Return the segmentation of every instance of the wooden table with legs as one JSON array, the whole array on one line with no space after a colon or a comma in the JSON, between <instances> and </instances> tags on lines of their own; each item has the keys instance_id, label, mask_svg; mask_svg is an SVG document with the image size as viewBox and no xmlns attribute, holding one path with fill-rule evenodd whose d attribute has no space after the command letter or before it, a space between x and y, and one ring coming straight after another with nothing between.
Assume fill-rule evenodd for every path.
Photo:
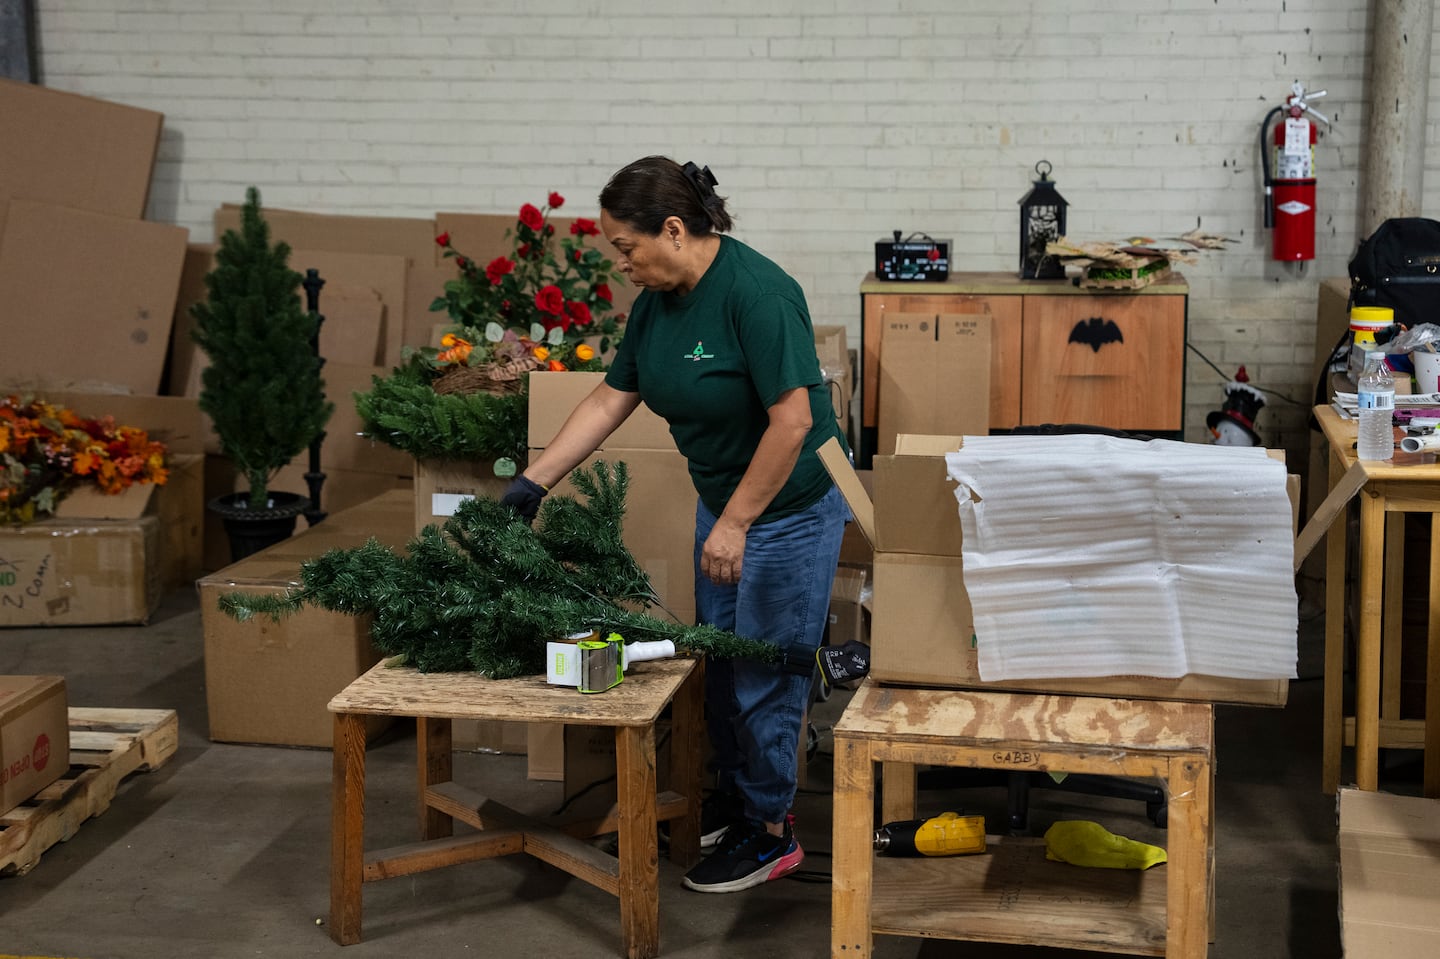
<instances>
[{"instance_id":1,"label":"wooden table with legs","mask_svg":"<svg viewBox=\"0 0 1440 959\"><path fill-rule=\"evenodd\" d=\"M686 867L698 858L703 732L702 705L703 663L687 658L638 663L619 686L600 694L583 695L574 688L547 684L544 675L494 681L472 673L426 673L381 662L341 691L328 705L334 716L330 937L342 945L361 940L362 883L513 853L527 853L619 897L623 954L631 959L649 959L659 952L658 857L657 821L670 820L670 857ZM522 721L614 727L619 801L607 816L556 826L527 817L452 781L451 721L458 719ZM364 850L366 715L408 716L416 720L419 841L415 843L368 852ZM656 723L667 704L671 706L670 761L674 791L656 791ZM618 831L618 857L610 856L579 838ZM479 831L452 836L455 818Z\"/></svg>"},{"instance_id":2,"label":"wooden table with legs","mask_svg":"<svg viewBox=\"0 0 1440 959\"><path fill-rule=\"evenodd\" d=\"M1440 592L1440 536L1431 534L1429 558L1426 701L1425 720L1404 720L1400 716L1404 519L1406 513L1440 514L1440 464L1433 453L1404 453L1397 449L1393 461L1358 461L1356 453L1357 422L1341 418L1331 406L1318 406L1314 411L1329 448L1329 481L1333 496L1348 498L1358 486L1360 503L1359 546L1356 574L1358 590L1353 723L1344 715L1343 698L1347 550L1345 510L1339 510L1326 535L1326 574L1322 789L1333 796L1339 785L1342 746L1353 741L1355 749L1355 784L1362 790L1377 790L1380 747L1424 749L1424 795L1440 796Z\"/></svg>"},{"instance_id":3,"label":"wooden table with legs","mask_svg":"<svg viewBox=\"0 0 1440 959\"><path fill-rule=\"evenodd\" d=\"M1209 704L925 688L884 687L867 678L835 727L832 959L865 959L873 953L873 933L1058 947L1190 959L1204 959L1214 930L1213 707ZM877 763L883 768L882 821L907 820L917 815L915 766L928 765L1095 774L1161 780L1167 795L1167 863L1144 871L1093 869L1047 861L1044 839L988 836L985 854L952 857L888 858L871 851Z\"/></svg>"}]
</instances>

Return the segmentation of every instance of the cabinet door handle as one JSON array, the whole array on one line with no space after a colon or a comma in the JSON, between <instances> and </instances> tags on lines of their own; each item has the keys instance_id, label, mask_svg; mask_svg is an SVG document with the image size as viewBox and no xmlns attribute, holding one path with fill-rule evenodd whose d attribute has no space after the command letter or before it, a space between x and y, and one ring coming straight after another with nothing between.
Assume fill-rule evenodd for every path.
<instances>
[{"instance_id":1,"label":"cabinet door handle","mask_svg":"<svg viewBox=\"0 0 1440 959\"><path fill-rule=\"evenodd\" d=\"M1124 339L1120 329L1115 321L1096 316L1078 321L1070 332L1068 343L1080 343L1090 346L1094 352L1098 353L1102 346L1112 342L1124 343Z\"/></svg>"}]
</instances>

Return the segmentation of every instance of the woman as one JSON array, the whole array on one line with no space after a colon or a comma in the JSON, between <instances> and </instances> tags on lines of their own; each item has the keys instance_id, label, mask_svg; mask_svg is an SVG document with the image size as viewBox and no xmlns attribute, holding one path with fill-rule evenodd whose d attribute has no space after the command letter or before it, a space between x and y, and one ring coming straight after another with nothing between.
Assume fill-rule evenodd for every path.
<instances>
[{"instance_id":1,"label":"woman","mask_svg":"<svg viewBox=\"0 0 1440 959\"><path fill-rule=\"evenodd\" d=\"M797 748L848 510L814 451L832 436L843 440L820 374L806 302L798 284L767 258L726 235L732 222L709 170L652 155L615 172L600 195L600 229L618 253L618 269L641 289L613 364L602 383L576 408L558 435L512 485L504 500L532 519L544 493L597 448L642 401L667 421L698 493L695 536L696 603L698 620L780 648L781 665L715 660L706 666L706 703L716 787L703 806L702 848L714 850L685 876L684 885L700 892L733 892L784 876L798 867L805 855L793 835L789 811L795 794Z\"/></svg>"}]
</instances>

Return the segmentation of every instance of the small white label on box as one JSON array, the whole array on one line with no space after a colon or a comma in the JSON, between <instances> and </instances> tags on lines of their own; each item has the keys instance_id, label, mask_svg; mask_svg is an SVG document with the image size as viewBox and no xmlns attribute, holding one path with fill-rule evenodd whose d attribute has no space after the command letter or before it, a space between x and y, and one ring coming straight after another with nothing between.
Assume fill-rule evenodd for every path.
<instances>
[{"instance_id":1,"label":"small white label on box","mask_svg":"<svg viewBox=\"0 0 1440 959\"><path fill-rule=\"evenodd\" d=\"M460 504L474 498L472 494L444 493L433 493L431 497L432 501L432 516L453 516Z\"/></svg>"}]
</instances>

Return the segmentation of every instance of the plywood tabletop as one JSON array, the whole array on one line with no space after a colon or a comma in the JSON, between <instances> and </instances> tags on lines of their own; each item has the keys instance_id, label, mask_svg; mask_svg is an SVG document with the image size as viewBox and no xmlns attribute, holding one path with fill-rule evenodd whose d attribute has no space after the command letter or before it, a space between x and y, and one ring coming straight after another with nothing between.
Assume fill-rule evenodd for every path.
<instances>
[{"instance_id":1,"label":"plywood tabletop","mask_svg":"<svg viewBox=\"0 0 1440 959\"><path fill-rule=\"evenodd\" d=\"M422 673L412 667L392 666L384 659L330 700L329 709L334 712L460 719L544 722L605 726L641 726L653 724L666 704L695 667L695 659L679 658L638 663L628 672L621 684L603 693L582 694L574 688L547 684L543 674L497 681L471 672Z\"/></svg>"},{"instance_id":2,"label":"plywood tabletop","mask_svg":"<svg viewBox=\"0 0 1440 959\"><path fill-rule=\"evenodd\" d=\"M1115 699L1092 697L881 686L868 679L858 690L835 729L835 733L861 739L879 737L891 742L964 739L999 742L1107 747L1122 744L1129 750L1167 752L1208 751L1213 737L1210 704Z\"/></svg>"}]
</instances>

